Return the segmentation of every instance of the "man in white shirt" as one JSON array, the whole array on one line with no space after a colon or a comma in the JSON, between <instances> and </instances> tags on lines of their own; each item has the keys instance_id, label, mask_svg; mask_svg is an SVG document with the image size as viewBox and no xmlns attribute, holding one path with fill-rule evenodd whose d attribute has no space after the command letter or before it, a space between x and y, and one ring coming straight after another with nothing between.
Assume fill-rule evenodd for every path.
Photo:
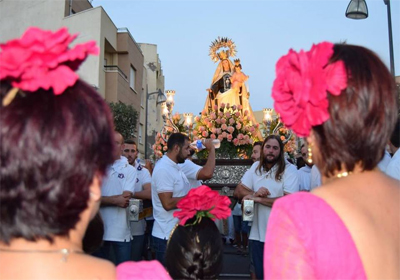
<instances>
[{"instance_id":1,"label":"man in white shirt","mask_svg":"<svg viewBox=\"0 0 400 280\"><path fill-rule=\"evenodd\" d=\"M396 126L392 134L390 141L390 148L393 155L386 169L386 174L398 180L400 180L400 148L399 150L400 142L400 120L398 120L396 124Z\"/></svg>"},{"instance_id":2,"label":"man in white shirt","mask_svg":"<svg viewBox=\"0 0 400 280\"><path fill-rule=\"evenodd\" d=\"M152 193L153 213L155 220L152 233L153 239L153 244L156 255L156 259L164 264L164 258L167 242L172 231L179 219L172 217L177 204L190 190L190 185L186 176L182 171L178 163L184 163L190 153L190 143L188 137L180 133L172 133L167 142L168 151L157 163L152 174L152 183L153 189ZM209 151L215 155L214 147L210 141L205 141L204 144Z\"/></svg>"},{"instance_id":3,"label":"man in white shirt","mask_svg":"<svg viewBox=\"0 0 400 280\"><path fill-rule=\"evenodd\" d=\"M244 176L241 183L237 187L235 191L236 196L244 200L252 200L255 202L254 211L254 216L249 238L251 243L254 266L257 279L263 279L263 262L264 244L267 225L272 206L276 199L285 195L298 191L299 189L297 170L295 166L286 162L284 156L284 146L278 135L270 135L265 139L263 143L260 161L253 164L249 171L250 176Z\"/></svg>"},{"instance_id":4,"label":"man in white shirt","mask_svg":"<svg viewBox=\"0 0 400 280\"><path fill-rule=\"evenodd\" d=\"M306 143L301 146L301 154L303 159L305 163L305 166L301 167L298 171L299 183L299 191L310 191L311 189L311 169L313 165L313 164L308 162L307 157L308 156L307 152L308 146L307 148L307 143Z\"/></svg>"},{"instance_id":5,"label":"man in white shirt","mask_svg":"<svg viewBox=\"0 0 400 280\"><path fill-rule=\"evenodd\" d=\"M136 170L137 174L133 198L142 199L144 203L146 200L151 201L151 176L148 170L140 164L137 160L138 152L136 142L133 140L129 139L125 141L125 146L123 151L123 155L128 159L129 164L133 166ZM132 261L140 261L144 255L145 234L146 224L145 219L137 221L130 221L130 228L133 239L131 242L132 252Z\"/></svg>"},{"instance_id":6,"label":"man in white shirt","mask_svg":"<svg viewBox=\"0 0 400 280\"><path fill-rule=\"evenodd\" d=\"M102 195L100 213L104 223L104 229L103 244L99 251L94 253L94 255L113 261L117 265L122 262L131 260L131 237L127 208L129 204L129 200L132 196L134 192L134 187L137 177L136 170L130 165L125 157L121 156L124 146L123 136L119 133L115 131L116 153L117 160L108 168L107 173L103 181L101 189Z\"/></svg>"},{"instance_id":7,"label":"man in white shirt","mask_svg":"<svg viewBox=\"0 0 400 280\"><path fill-rule=\"evenodd\" d=\"M311 178L310 191L311 191L317 187L321 186L322 183L321 174L319 170L315 164L314 164L311 169Z\"/></svg>"}]
</instances>

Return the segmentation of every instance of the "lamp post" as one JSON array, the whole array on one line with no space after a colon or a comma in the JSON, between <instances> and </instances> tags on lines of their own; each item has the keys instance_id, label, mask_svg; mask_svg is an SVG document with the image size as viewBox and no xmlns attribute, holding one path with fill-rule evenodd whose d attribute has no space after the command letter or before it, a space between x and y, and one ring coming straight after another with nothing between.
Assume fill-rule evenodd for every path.
<instances>
[{"instance_id":1,"label":"lamp post","mask_svg":"<svg viewBox=\"0 0 400 280\"><path fill-rule=\"evenodd\" d=\"M160 89L158 91L154 92L148 93L148 87L146 90L146 106L145 125L145 159L147 159L148 153L148 130L148 107L149 97L152 95L157 94L156 105L156 106L162 103L166 102L167 99L164 94Z\"/></svg>"},{"instance_id":2,"label":"lamp post","mask_svg":"<svg viewBox=\"0 0 400 280\"><path fill-rule=\"evenodd\" d=\"M183 114L185 122L184 123L187 130L189 139L191 139L190 134L191 136L191 130L193 126L193 113L185 113Z\"/></svg>"},{"instance_id":3,"label":"lamp post","mask_svg":"<svg viewBox=\"0 0 400 280\"><path fill-rule=\"evenodd\" d=\"M266 108L262 110L264 114L263 122L267 129L266 137L270 135L270 128L272 121L272 114L273 110L269 108Z\"/></svg>"},{"instance_id":4,"label":"lamp post","mask_svg":"<svg viewBox=\"0 0 400 280\"><path fill-rule=\"evenodd\" d=\"M364 19L368 17L368 9L365 0L351 0L346 10L345 14L347 18L354 19ZM390 64L390 70L393 76L395 75L394 62L393 41L392 34L391 11L390 0L383 0L383 1L387 7L388 29L389 42Z\"/></svg>"}]
</instances>

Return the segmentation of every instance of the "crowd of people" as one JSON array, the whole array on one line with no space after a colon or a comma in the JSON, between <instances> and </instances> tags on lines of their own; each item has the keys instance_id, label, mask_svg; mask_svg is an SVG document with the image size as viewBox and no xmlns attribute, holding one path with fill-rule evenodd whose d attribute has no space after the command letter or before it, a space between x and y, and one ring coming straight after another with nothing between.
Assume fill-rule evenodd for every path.
<instances>
[{"instance_id":1,"label":"crowd of people","mask_svg":"<svg viewBox=\"0 0 400 280\"><path fill-rule=\"evenodd\" d=\"M99 53L93 41L68 48L74 38L64 28L54 33L31 27L21 38L2 45L0 55L0 91L2 102L0 121L1 158L0 213L0 279L173 279L217 279L222 270L223 244L220 231L215 221L233 216L236 245L250 254L252 279L400 279L400 182L399 121L396 89L393 77L379 58L371 51L363 47L325 42L315 45L307 52L290 51L279 60L272 94L276 109L285 124L305 141L300 151L305 165L297 167L285 159L284 144L279 136L271 135L254 144L252 158L254 162L241 179L234 192L237 203L231 214L231 200L201 183L213 177L215 166L215 149L210 138L202 142L208 151L208 159L203 166L192 163L189 137L179 132L169 135L166 154L153 166L139 162L137 143L115 131L109 107L92 87L79 79L75 71L88 55ZM153 215L133 222L130 218L129 206L132 199L152 202ZM242 220L243 205L248 202L255 203L251 222Z\"/></svg>"}]
</instances>

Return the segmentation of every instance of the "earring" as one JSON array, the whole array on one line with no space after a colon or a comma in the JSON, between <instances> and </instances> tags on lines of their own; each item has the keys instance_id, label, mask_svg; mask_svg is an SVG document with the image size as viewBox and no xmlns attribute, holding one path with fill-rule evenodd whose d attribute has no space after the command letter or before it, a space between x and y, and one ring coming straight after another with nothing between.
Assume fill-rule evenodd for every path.
<instances>
[{"instance_id":1,"label":"earring","mask_svg":"<svg viewBox=\"0 0 400 280\"><path fill-rule=\"evenodd\" d=\"M310 143L308 146L308 153L307 162L311 164L313 163L312 156L312 147L311 149L312 144Z\"/></svg>"}]
</instances>

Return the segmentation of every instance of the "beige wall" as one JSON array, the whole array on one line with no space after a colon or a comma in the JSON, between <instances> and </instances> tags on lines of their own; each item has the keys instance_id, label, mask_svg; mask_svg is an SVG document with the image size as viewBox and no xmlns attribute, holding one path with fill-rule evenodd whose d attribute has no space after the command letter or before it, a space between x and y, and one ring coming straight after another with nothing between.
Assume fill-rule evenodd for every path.
<instances>
[{"instance_id":1,"label":"beige wall","mask_svg":"<svg viewBox=\"0 0 400 280\"><path fill-rule=\"evenodd\" d=\"M147 82L144 86L146 92L149 93L157 92L160 88L164 93L164 78L160 60L157 51L157 45L152 44L138 43L141 49L144 56L144 66L146 70ZM163 123L161 112L161 106L156 104L157 98L157 94L152 94L154 95L149 96L148 105L148 112L145 112L145 116L147 113L148 120L147 125L147 129L148 147L155 143L154 138L155 134L161 130ZM153 154L152 150L148 149L148 156ZM144 106L146 106L146 102L144 102Z\"/></svg>"}]
</instances>

